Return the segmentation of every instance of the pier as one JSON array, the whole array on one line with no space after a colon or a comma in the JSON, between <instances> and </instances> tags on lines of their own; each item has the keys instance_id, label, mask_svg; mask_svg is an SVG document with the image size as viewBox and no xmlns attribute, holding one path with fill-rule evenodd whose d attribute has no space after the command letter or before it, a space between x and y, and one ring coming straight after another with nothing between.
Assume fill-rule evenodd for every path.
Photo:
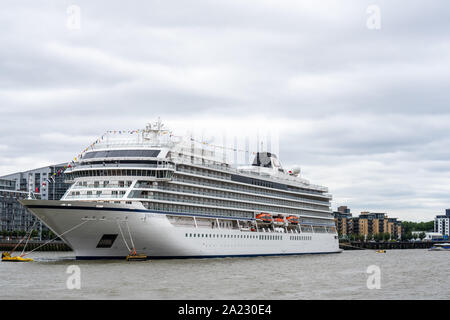
<instances>
[{"instance_id":1,"label":"pier","mask_svg":"<svg viewBox=\"0 0 450 320\"><path fill-rule=\"evenodd\" d=\"M73 251L67 244L62 241L54 241L47 244L36 250L37 251ZM13 249L17 245L18 241L16 240L0 240L0 251L9 251ZM26 247L26 251L32 250L40 246L47 241L40 241L36 240L34 241L29 241ZM14 251L22 251L23 249L24 243L21 243Z\"/></svg>"},{"instance_id":2,"label":"pier","mask_svg":"<svg viewBox=\"0 0 450 320\"><path fill-rule=\"evenodd\" d=\"M432 247L436 242L426 241L416 241L412 242L406 241L397 241L393 242L389 241L385 242L384 241L378 242L371 242L349 241L340 241L339 246L341 249L348 250L361 250L368 249L372 250L389 249L427 249Z\"/></svg>"}]
</instances>

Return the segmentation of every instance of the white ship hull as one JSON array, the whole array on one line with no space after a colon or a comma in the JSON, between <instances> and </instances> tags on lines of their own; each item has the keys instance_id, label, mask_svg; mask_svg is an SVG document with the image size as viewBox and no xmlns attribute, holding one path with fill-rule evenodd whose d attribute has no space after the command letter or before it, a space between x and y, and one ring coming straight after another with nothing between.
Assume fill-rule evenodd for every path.
<instances>
[{"instance_id":1,"label":"white ship hull","mask_svg":"<svg viewBox=\"0 0 450 320\"><path fill-rule=\"evenodd\" d=\"M333 233L304 233L254 232L235 229L226 229L206 227L176 226L171 223L165 213L139 209L131 206L109 204L101 205L95 202L28 200L22 200L23 204L55 233L59 235L65 233L61 238L73 249L77 259L124 258L130 253L127 247L131 247L133 242L137 252L146 255L150 258L195 258L245 256L288 255L323 253L335 253L340 252L337 235ZM117 235L110 248L98 248L99 240L105 235Z\"/></svg>"}]
</instances>

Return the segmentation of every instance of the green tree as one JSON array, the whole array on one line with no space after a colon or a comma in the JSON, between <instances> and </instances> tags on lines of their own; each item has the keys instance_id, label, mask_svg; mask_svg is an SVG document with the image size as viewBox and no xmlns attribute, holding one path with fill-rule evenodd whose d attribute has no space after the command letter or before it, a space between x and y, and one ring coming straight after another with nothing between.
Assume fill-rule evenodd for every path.
<instances>
[{"instance_id":1,"label":"green tree","mask_svg":"<svg viewBox=\"0 0 450 320\"><path fill-rule=\"evenodd\" d=\"M56 237L56 235L52 232L49 230L44 231L46 230L42 231L42 238L46 240L52 239Z\"/></svg>"},{"instance_id":2,"label":"green tree","mask_svg":"<svg viewBox=\"0 0 450 320\"><path fill-rule=\"evenodd\" d=\"M406 240L410 240L414 237L413 236L411 232L406 233L402 234L402 237L405 237L402 239Z\"/></svg>"},{"instance_id":3,"label":"green tree","mask_svg":"<svg viewBox=\"0 0 450 320\"><path fill-rule=\"evenodd\" d=\"M402 229L403 227L405 233L408 233L414 231L421 231L430 232L434 231L434 221L422 222L417 222L403 221L402 224Z\"/></svg>"},{"instance_id":4,"label":"green tree","mask_svg":"<svg viewBox=\"0 0 450 320\"><path fill-rule=\"evenodd\" d=\"M423 240L426 236L425 232L421 232L419 235L420 240L423 241Z\"/></svg>"}]
</instances>

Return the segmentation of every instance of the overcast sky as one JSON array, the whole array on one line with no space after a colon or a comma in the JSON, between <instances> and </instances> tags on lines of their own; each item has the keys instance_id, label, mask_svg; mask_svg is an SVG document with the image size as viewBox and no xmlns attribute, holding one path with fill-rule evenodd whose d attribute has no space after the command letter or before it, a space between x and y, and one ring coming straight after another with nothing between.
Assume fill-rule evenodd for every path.
<instances>
[{"instance_id":1,"label":"overcast sky","mask_svg":"<svg viewBox=\"0 0 450 320\"><path fill-rule=\"evenodd\" d=\"M239 0L209 1L77 1L2 1L0 20L0 175L70 160L107 130L138 129L159 117L176 132L182 128L214 128L230 132L240 137L247 132L262 134L268 130L277 132L279 155L284 166L301 165L303 176L313 183L327 186L333 196L333 209L340 205L348 205L356 215L361 211L384 212L404 220L429 221L450 206L450 13L448 1L363 1Z\"/></svg>"}]
</instances>

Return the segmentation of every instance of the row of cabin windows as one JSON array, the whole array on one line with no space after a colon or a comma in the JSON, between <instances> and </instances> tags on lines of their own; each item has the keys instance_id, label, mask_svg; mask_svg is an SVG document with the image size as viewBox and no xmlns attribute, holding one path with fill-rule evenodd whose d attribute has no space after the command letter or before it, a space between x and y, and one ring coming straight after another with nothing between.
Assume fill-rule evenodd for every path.
<instances>
[{"instance_id":1,"label":"row of cabin windows","mask_svg":"<svg viewBox=\"0 0 450 320\"><path fill-rule=\"evenodd\" d=\"M215 197L228 198L244 201L261 202L270 204L274 204L297 207L300 206L303 208L309 208L319 210L329 210L328 204L318 205L311 204L305 203L302 204L283 199L268 199L268 198L243 194L232 193L223 191L213 190L205 188L186 186L181 186L173 184L169 184L166 186L159 186L158 190L159 189L178 192L183 192L195 194L198 194ZM190 199L194 199L194 197L189 197Z\"/></svg>"},{"instance_id":2,"label":"row of cabin windows","mask_svg":"<svg viewBox=\"0 0 450 320\"><path fill-rule=\"evenodd\" d=\"M307 209L301 210L303 208L295 209L288 208L269 206L271 207L256 204L248 203L235 202L227 200L211 199L180 195L169 194L159 193L154 193L152 199L165 201L187 203L193 203L202 205L215 206L228 207L232 208L247 209L253 211L266 211L277 212L285 214L297 214L308 213ZM198 210L204 210L204 212L215 210L211 208L201 208ZM134 197L131 194L130 197ZM313 212L316 214L321 214L317 213Z\"/></svg>"},{"instance_id":3,"label":"row of cabin windows","mask_svg":"<svg viewBox=\"0 0 450 320\"><path fill-rule=\"evenodd\" d=\"M103 195L106 197L110 196L109 195L113 197L121 196L121 197L125 195L126 191L111 191L111 193L103 193L103 191L98 191L95 191L95 195L99 196ZM94 192L92 191L86 191L86 193L78 191L72 191L70 195L73 196L79 196L81 197L86 196L90 196L94 195Z\"/></svg>"},{"instance_id":4,"label":"row of cabin windows","mask_svg":"<svg viewBox=\"0 0 450 320\"><path fill-rule=\"evenodd\" d=\"M105 188L110 187L130 187L132 183L132 181L119 181L111 183L110 182L110 181L81 181L76 184L76 186L91 187L98 188L101 186Z\"/></svg>"},{"instance_id":5,"label":"row of cabin windows","mask_svg":"<svg viewBox=\"0 0 450 320\"><path fill-rule=\"evenodd\" d=\"M290 236L290 240L312 240L312 236Z\"/></svg>"},{"instance_id":6,"label":"row of cabin windows","mask_svg":"<svg viewBox=\"0 0 450 320\"><path fill-rule=\"evenodd\" d=\"M211 177L219 178L220 179L231 180L231 175L226 173L219 172L208 170L201 169L197 168L188 168L183 166L179 166L178 171L196 174L199 175L203 175ZM323 193L320 191L312 190L308 189L300 188L293 186L287 185L287 190L294 192L300 192L318 195L320 195ZM268 188L274 188L273 182L269 181L262 180L250 178L249 183L254 184L252 185L260 186Z\"/></svg>"},{"instance_id":7,"label":"row of cabin windows","mask_svg":"<svg viewBox=\"0 0 450 320\"><path fill-rule=\"evenodd\" d=\"M173 177L173 181L178 181L197 185L201 185L219 188L245 192L266 195L283 198L288 198L296 200L300 200L317 201L317 203L324 203L324 205L328 205L328 200L323 201L305 198L303 195L294 195L285 193L272 189L263 189L257 188L250 186L239 185L231 183L223 182L218 182L207 179L177 175Z\"/></svg>"},{"instance_id":8,"label":"row of cabin windows","mask_svg":"<svg viewBox=\"0 0 450 320\"><path fill-rule=\"evenodd\" d=\"M248 239L269 240L281 240L284 238L280 235L256 235L246 234L242 235L230 234L207 234L191 233L187 233L186 232L185 237L194 238L222 238L243 239Z\"/></svg>"},{"instance_id":9,"label":"row of cabin windows","mask_svg":"<svg viewBox=\"0 0 450 320\"><path fill-rule=\"evenodd\" d=\"M260 186L266 187L273 188L273 183L271 182L266 181L262 180L254 179L250 179L251 184L255 185Z\"/></svg>"},{"instance_id":10,"label":"row of cabin windows","mask_svg":"<svg viewBox=\"0 0 450 320\"><path fill-rule=\"evenodd\" d=\"M96 202L103 203L114 203L118 204L122 203L123 205L123 203L128 204L132 204L132 202L130 201L98 201Z\"/></svg>"},{"instance_id":11,"label":"row of cabin windows","mask_svg":"<svg viewBox=\"0 0 450 320\"><path fill-rule=\"evenodd\" d=\"M212 170L205 169L194 167L179 166L177 167L178 171L180 171L190 173L198 175L203 175L211 177L213 177L221 179L225 179L230 180L231 178L230 174L219 172Z\"/></svg>"},{"instance_id":12,"label":"row of cabin windows","mask_svg":"<svg viewBox=\"0 0 450 320\"><path fill-rule=\"evenodd\" d=\"M172 176L172 171L166 170L146 170L130 169L124 170L117 169L119 170L86 170L73 172L68 174L70 178L74 179L82 177L111 176L146 176L160 178L168 178Z\"/></svg>"}]
</instances>

